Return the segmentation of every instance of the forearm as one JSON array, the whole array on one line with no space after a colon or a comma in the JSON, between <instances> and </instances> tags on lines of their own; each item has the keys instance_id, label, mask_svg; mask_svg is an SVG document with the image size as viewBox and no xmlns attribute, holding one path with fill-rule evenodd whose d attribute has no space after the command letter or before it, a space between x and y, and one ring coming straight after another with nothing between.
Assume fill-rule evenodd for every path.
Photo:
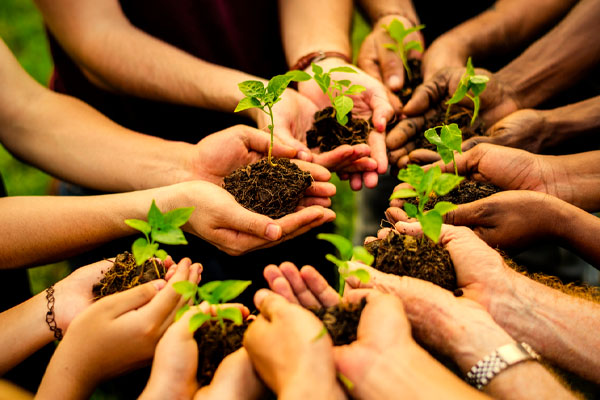
<instances>
[{"instance_id":1,"label":"forearm","mask_svg":"<svg viewBox=\"0 0 600 400\"><path fill-rule=\"evenodd\" d=\"M4 374L39 349L54 340L53 334L50 330L45 318L47 307L47 302L44 291L23 303L12 308L0 314L0 323L3 327L0 333L0 338L3 348L3 355L0 359L0 376Z\"/></svg>"},{"instance_id":2,"label":"forearm","mask_svg":"<svg viewBox=\"0 0 600 400\"><path fill-rule=\"evenodd\" d=\"M529 279L512 271L512 283L510 287L502 288L493 296L489 309L495 321L505 329L515 340L527 342L546 359L563 368L595 382L600 382L600 359L597 352L589 350L600 348L600 336L596 334L600 328L600 305L565 294Z\"/></svg>"},{"instance_id":3,"label":"forearm","mask_svg":"<svg viewBox=\"0 0 600 400\"><path fill-rule=\"evenodd\" d=\"M494 6L477 16L468 20L442 35L437 40L444 42L451 42L462 49L462 53L465 57L472 56L476 58L493 54L504 54L526 43L538 35L565 13L577 0L544 0L536 3L536 13L531 13L531 4L518 0L498 0Z\"/></svg>"},{"instance_id":4,"label":"forearm","mask_svg":"<svg viewBox=\"0 0 600 400\"><path fill-rule=\"evenodd\" d=\"M600 14L600 3L594 0L581 0L561 22L551 31L531 46L516 59L496 73L495 77L500 81L513 88L521 108L529 108L537 105L575 83L579 77L583 77L600 59L600 42L596 40L597 34L597 21Z\"/></svg>"},{"instance_id":5,"label":"forearm","mask_svg":"<svg viewBox=\"0 0 600 400\"><path fill-rule=\"evenodd\" d=\"M377 23L378 20L385 16L391 15L404 16L411 20L412 22L417 23L419 22L419 18L415 10L412 0L380 0L376 1L372 0L360 0L359 3L366 13L373 24Z\"/></svg>"},{"instance_id":6,"label":"forearm","mask_svg":"<svg viewBox=\"0 0 600 400\"><path fill-rule=\"evenodd\" d=\"M279 0L280 18L282 29L282 37L286 58L289 66L293 66L301 57L316 51L336 51L351 57L351 50L349 37L352 6L352 0L331 1L311 0Z\"/></svg>"},{"instance_id":7,"label":"forearm","mask_svg":"<svg viewBox=\"0 0 600 400\"><path fill-rule=\"evenodd\" d=\"M600 118L598 111L600 104L600 95L589 99L562 107L550 110L542 110L538 111L542 116L544 120L544 124L547 128L549 135L544 146L552 147L556 146L573 138L581 136L594 134L600 130Z\"/></svg>"}]
</instances>

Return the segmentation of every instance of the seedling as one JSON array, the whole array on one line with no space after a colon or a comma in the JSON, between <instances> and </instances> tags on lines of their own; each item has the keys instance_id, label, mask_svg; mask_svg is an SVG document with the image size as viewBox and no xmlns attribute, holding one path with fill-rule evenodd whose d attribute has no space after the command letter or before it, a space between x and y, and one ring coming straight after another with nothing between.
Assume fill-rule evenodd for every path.
<instances>
[{"instance_id":1,"label":"seedling","mask_svg":"<svg viewBox=\"0 0 600 400\"><path fill-rule=\"evenodd\" d=\"M395 44L387 43L383 45L385 48L393 51L401 58L403 65L406 71L408 80L412 80L412 72L409 65L407 56L409 51L414 50L419 52L423 52L422 44L418 41L414 41L414 40L404 43L405 38L410 34L425 28L425 25L420 25L407 29L406 30L402 22L397 19L393 19L389 25L383 25L384 28L395 42Z\"/></svg>"},{"instance_id":2,"label":"seedling","mask_svg":"<svg viewBox=\"0 0 600 400\"><path fill-rule=\"evenodd\" d=\"M239 296L251 283L251 281L231 280L225 280L223 281L212 281L200 286L188 281L181 281L174 284L173 287L177 293L181 294L183 299L187 301L191 299L194 305L200 304L203 301L216 308L216 314L214 317L210 312L206 313L200 312L191 317L189 325L190 331L194 332L207 321L211 320L218 321L224 330L224 320L231 320L234 324L239 325L243 323L243 317L240 309L233 307L222 307L221 305ZM186 311L190 309L190 305L186 304L176 312L175 320L178 320Z\"/></svg>"},{"instance_id":3,"label":"seedling","mask_svg":"<svg viewBox=\"0 0 600 400\"><path fill-rule=\"evenodd\" d=\"M316 238L328 241L336 247L340 255L341 259L331 254L326 254L326 259L332 262L338 267L339 283L338 293L342 297L345 285L345 281L347 277L354 276L364 283L368 283L370 279L368 272L364 269L360 268L353 271L349 269L348 261L353 260L357 260L362 262L367 265L371 265L375 258L362 246L353 246L349 240L342 236L334 234L318 234Z\"/></svg>"},{"instance_id":4,"label":"seedling","mask_svg":"<svg viewBox=\"0 0 600 400\"><path fill-rule=\"evenodd\" d=\"M270 146L268 150L268 161L271 166L276 166L272 161L272 152L274 133L274 120L272 108L277 102L281 100L281 96L289 84L293 81L299 82L311 79L310 75L302 71L294 70L282 75L275 75L268 83L266 87L261 81L250 80L239 83L238 86L240 90L245 96L238 104L234 111L239 112L248 109L257 108L270 116L270 123L268 127L271 136Z\"/></svg>"},{"instance_id":5,"label":"seedling","mask_svg":"<svg viewBox=\"0 0 600 400\"><path fill-rule=\"evenodd\" d=\"M446 111L445 122L447 123L452 104L460 102L464 97L468 97L474 103L474 109L471 121L472 126L478 115L480 106L480 100L479 95L486 89L486 84L489 80L489 77L482 75L476 75L472 63L470 56L467 61L466 70L461 79L458 86L451 99L446 102L448 106ZM467 94L471 90L472 95Z\"/></svg>"},{"instance_id":6,"label":"seedling","mask_svg":"<svg viewBox=\"0 0 600 400\"><path fill-rule=\"evenodd\" d=\"M353 85L350 80L335 80L331 79L331 73L336 72L357 73L354 69L344 66L331 68L328 72L324 72L322 67L312 62L312 70L314 74L313 78L321 89L329 98L336 113L336 119L340 125L346 125L348 118L347 114L354 108L354 102L348 95L355 95L366 90L362 85Z\"/></svg>"},{"instance_id":7,"label":"seedling","mask_svg":"<svg viewBox=\"0 0 600 400\"><path fill-rule=\"evenodd\" d=\"M440 196L444 195L448 193L461 182L464 178L453 174L443 173L438 165L431 168L426 172L419 166L410 163L407 168L400 171L398 175L399 180L409 183L415 189L402 189L395 191L389 199L408 198L416 197L418 201L417 206L407 202L404 203L404 209L408 216L412 218L417 218L422 228L424 234L432 240L437 243L439 238L443 221L442 216L458 207L450 202L441 201L436 204L433 209L425 212L424 208L432 194Z\"/></svg>"},{"instance_id":8,"label":"seedling","mask_svg":"<svg viewBox=\"0 0 600 400\"><path fill-rule=\"evenodd\" d=\"M437 151L445 164L447 164L452 161L454 165L455 175L458 176L457 167L455 160L454 151L462 154L462 133L457 124L453 123L454 124L438 126L428 129L424 134L426 139L437 147ZM440 134L439 136L436 129L440 129Z\"/></svg>"},{"instance_id":9,"label":"seedling","mask_svg":"<svg viewBox=\"0 0 600 400\"><path fill-rule=\"evenodd\" d=\"M132 252L138 266L143 264L147 260L154 257L164 261L168 255L165 250L159 249L159 243L173 245L187 244L184 234L180 227L186 223L194 210L194 207L178 208L165 213L160 211L153 200L147 216L148 221L133 219L128 219L124 221L130 227L140 231L144 234L145 238L139 238L135 240L132 246ZM160 277L156 263L153 261L155 271L158 277Z\"/></svg>"}]
</instances>

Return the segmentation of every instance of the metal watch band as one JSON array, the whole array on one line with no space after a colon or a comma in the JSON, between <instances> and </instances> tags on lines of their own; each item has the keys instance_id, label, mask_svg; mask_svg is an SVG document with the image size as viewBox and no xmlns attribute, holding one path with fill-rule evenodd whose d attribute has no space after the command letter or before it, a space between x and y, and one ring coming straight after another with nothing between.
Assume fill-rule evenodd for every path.
<instances>
[{"instance_id":1,"label":"metal watch band","mask_svg":"<svg viewBox=\"0 0 600 400\"><path fill-rule=\"evenodd\" d=\"M492 380L499 373L511 366L527 360L534 360L539 361L540 357L529 345L523 342L519 343L515 342L500 347L490 354L486 356L472 367L466 375L466 382L480 390Z\"/></svg>"}]
</instances>

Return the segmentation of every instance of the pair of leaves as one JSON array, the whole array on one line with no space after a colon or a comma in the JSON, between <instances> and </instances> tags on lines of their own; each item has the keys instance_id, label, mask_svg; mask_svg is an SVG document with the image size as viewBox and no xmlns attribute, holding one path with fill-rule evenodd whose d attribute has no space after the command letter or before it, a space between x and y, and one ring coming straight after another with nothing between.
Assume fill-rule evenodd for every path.
<instances>
[{"instance_id":1,"label":"pair of leaves","mask_svg":"<svg viewBox=\"0 0 600 400\"><path fill-rule=\"evenodd\" d=\"M195 305L201 301L206 301L210 304L220 304L225 303L236 298L251 284L251 281L231 280L225 280L223 281L211 281L199 287L193 283L188 281L183 281L175 283L172 288L186 300L193 299Z\"/></svg>"},{"instance_id":2,"label":"pair of leaves","mask_svg":"<svg viewBox=\"0 0 600 400\"><path fill-rule=\"evenodd\" d=\"M440 127L429 128L424 134L426 139L437 147L437 151L440 155L442 159L446 164L454 160L454 150L461 154L462 154L462 133L456 122L449 125L443 125ZM440 134L439 136L436 129L440 128Z\"/></svg>"},{"instance_id":3,"label":"pair of leaves","mask_svg":"<svg viewBox=\"0 0 600 400\"><path fill-rule=\"evenodd\" d=\"M263 82L254 80L243 81L237 85L245 97L239 102L234 111L237 112L253 108L259 108L264 109L265 105L271 107L280 100L281 95L292 81L300 82L309 80L312 76L302 71L294 70L282 75L275 75L265 86Z\"/></svg>"},{"instance_id":4,"label":"pair of leaves","mask_svg":"<svg viewBox=\"0 0 600 400\"><path fill-rule=\"evenodd\" d=\"M420 25L407 29L404 26L402 22L397 19L393 19L389 25L383 25L383 27L388 33L392 39L396 42L395 44L389 43L383 45L385 48L393 51L399 55L401 59L409 80L412 80L412 73L408 63L408 51L415 50L419 52L423 52L422 44L418 41L414 41L414 40L403 43L407 35L425 28L425 25Z\"/></svg>"},{"instance_id":5,"label":"pair of leaves","mask_svg":"<svg viewBox=\"0 0 600 400\"><path fill-rule=\"evenodd\" d=\"M243 322L243 317L240 309L233 307L229 307L225 308L217 308L215 317L208 313L200 312L197 313L190 318L189 327L190 331L194 332L206 322L210 320L219 320L222 324L224 319L231 320L234 324L239 325ZM178 310L175 316L175 321L178 321L191 307L187 304Z\"/></svg>"},{"instance_id":6,"label":"pair of leaves","mask_svg":"<svg viewBox=\"0 0 600 400\"><path fill-rule=\"evenodd\" d=\"M423 233L433 241L437 243L438 242L443 222L443 215L457 208L458 207L450 202L443 201L437 203L432 210L424 213L420 213L415 205L408 203L404 203L404 209L408 216L412 218L416 217L422 228Z\"/></svg>"},{"instance_id":7,"label":"pair of leaves","mask_svg":"<svg viewBox=\"0 0 600 400\"><path fill-rule=\"evenodd\" d=\"M465 96L471 99L474 104L474 110L471 125L473 124L478 115L480 107L480 100L479 95L485 90L487 82L489 81L489 77L482 75L476 75L470 56L467 61L466 70L462 77L456 90L451 98L446 103L449 107L453 104L460 102ZM467 95L470 89L472 96Z\"/></svg>"},{"instance_id":8,"label":"pair of leaves","mask_svg":"<svg viewBox=\"0 0 600 400\"><path fill-rule=\"evenodd\" d=\"M138 265L142 264L151 257L155 256L162 260L166 259L167 255L165 251L158 248L158 243L172 245L187 244L184 234L180 227L188 221L194 211L194 207L188 207L175 209L163 214L158 208L153 200L147 216L148 221L133 219L128 219L124 221L128 226L140 231L144 234L145 238L139 238L132 244L132 251Z\"/></svg>"}]
</instances>

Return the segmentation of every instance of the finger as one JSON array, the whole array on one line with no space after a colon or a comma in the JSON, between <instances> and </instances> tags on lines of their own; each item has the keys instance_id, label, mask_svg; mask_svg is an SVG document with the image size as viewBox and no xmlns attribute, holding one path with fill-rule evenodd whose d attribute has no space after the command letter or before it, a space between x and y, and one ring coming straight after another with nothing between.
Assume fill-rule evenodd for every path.
<instances>
[{"instance_id":1,"label":"finger","mask_svg":"<svg viewBox=\"0 0 600 400\"><path fill-rule=\"evenodd\" d=\"M376 187L378 182L378 178L379 174L377 172L373 171L371 172L364 172L362 175L363 182L365 187L371 189Z\"/></svg>"},{"instance_id":2,"label":"finger","mask_svg":"<svg viewBox=\"0 0 600 400\"><path fill-rule=\"evenodd\" d=\"M383 81L387 87L394 91L399 91L404 85L405 79L404 68L401 59L394 51L387 49L381 44L378 48L378 52L379 62L383 78Z\"/></svg>"},{"instance_id":3,"label":"finger","mask_svg":"<svg viewBox=\"0 0 600 400\"><path fill-rule=\"evenodd\" d=\"M429 80L418 86L415 90L411 98L404 107L403 111L406 115L410 116L422 114L427 110L437 104L446 96L448 89L448 74L443 70L437 73Z\"/></svg>"},{"instance_id":4,"label":"finger","mask_svg":"<svg viewBox=\"0 0 600 400\"><path fill-rule=\"evenodd\" d=\"M188 279L189 281L194 283L197 284L200 282L201 278L201 274L203 270L203 268L202 264L198 263L193 263L190 267L190 271Z\"/></svg>"},{"instance_id":5,"label":"finger","mask_svg":"<svg viewBox=\"0 0 600 400\"><path fill-rule=\"evenodd\" d=\"M403 147L397 150L391 151L388 156L389 158L389 162L393 164L391 165L396 165L401 159L409 154L416 148L416 146L415 142L407 142L404 147Z\"/></svg>"},{"instance_id":6,"label":"finger","mask_svg":"<svg viewBox=\"0 0 600 400\"><path fill-rule=\"evenodd\" d=\"M301 160L310 161L312 158L311 153L309 149L305 144L298 140L294 138L292 133L289 129L282 127L277 127L276 132L277 132L276 137L281 143L287 146L294 148L297 152L296 157ZM268 153L268 146L266 151ZM270 135L269 140L270 142Z\"/></svg>"},{"instance_id":7,"label":"finger","mask_svg":"<svg viewBox=\"0 0 600 400\"><path fill-rule=\"evenodd\" d=\"M430 164L437 161L441 159L438 153L432 150L424 149L417 149L409 153L410 162L416 164L423 165Z\"/></svg>"},{"instance_id":8,"label":"finger","mask_svg":"<svg viewBox=\"0 0 600 400\"><path fill-rule=\"evenodd\" d=\"M229 202L224 209L222 227L231 229L237 232L251 236L271 241L275 241L281 238L283 231L280 225L270 217L248 210L235 201L232 196L229 196Z\"/></svg>"},{"instance_id":9,"label":"finger","mask_svg":"<svg viewBox=\"0 0 600 400\"><path fill-rule=\"evenodd\" d=\"M396 223L401 221L406 222L414 222L415 220L409 217L403 209L398 207L391 207L386 210L385 214L389 222L395 225Z\"/></svg>"},{"instance_id":10,"label":"finger","mask_svg":"<svg viewBox=\"0 0 600 400\"><path fill-rule=\"evenodd\" d=\"M498 143L497 137L485 136L475 136L463 142L462 147L463 152L469 150L477 145L481 143L487 143L498 144L502 145L502 143Z\"/></svg>"},{"instance_id":11,"label":"finger","mask_svg":"<svg viewBox=\"0 0 600 400\"><path fill-rule=\"evenodd\" d=\"M334 288L330 286L326 279L313 267L307 265L300 270L300 274L303 280L313 295L318 299L319 303L325 307L332 307L340 303L340 296Z\"/></svg>"},{"instance_id":12,"label":"finger","mask_svg":"<svg viewBox=\"0 0 600 400\"><path fill-rule=\"evenodd\" d=\"M378 63L377 59L377 55L378 45L377 41L373 39L373 33L370 33L365 39L361 45L357 59L357 66L369 75L381 82L383 82Z\"/></svg>"},{"instance_id":13,"label":"finger","mask_svg":"<svg viewBox=\"0 0 600 400\"><path fill-rule=\"evenodd\" d=\"M368 138L368 142L371 149L371 153L372 157L377 163L377 168L376 173L382 174L386 172L388 167L388 163L386 146L385 133L375 132L377 131L371 131Z\"/></svg>"},{"instance_id":14,"label":"finger","mask_svg":"<svg viewBox=\"0 0 600 400\"><path fill-rule=\"evenodd\" d=\"M282 272L277 266L272 264L268 266L264 269L263 274L268 283L271 290L287 299L289 301L296 304L299 304L298 299L297 299L291 286L288 281L285 277Z\"/></svg>"},{"instance_id":15,"label":"finger","mask_svg":"<svg viewBox=\"0 0 600 400\"><path fill-rule=\"evenodd\" d=\"M382 228L384 229L380 229L377 233L377 238L379 239L383 239L387 237L390 233L393 230L390 228Z\"/></svg>"},{"instance_id":16,"label":"finger","mask_svg":"<svg viewBox=\"0 0 600 400\"><path fill-rule=\"evenodd\" d=\"M270 134L257 129L249 128L244 131L244 136L242 137L246 146L250 150L255 151L265 155L267 155L270 144ZM279 138L275 138L274 142L272 152L275 157L282 157L293 158L297 152L297 148L283 143Z\"/></svg>"},{"instance_id":17,"label":"finger","mask_svg":"<svg viewBox=\"0 0 600 400\"><path fill-rule=\"evenodd\" d=\"M285 262L280 265L281 271L289 283L296 297L301 305L308 308L321 308L321 304L315 295L309 290L301 276L299 271L295 265L289 262Z\"/></svg>"},{"instance_id":18,"label":"finger","mask_svg":"<svg viewBox=\"0 0 600 400\"><path fill-rule=\"evenodd\" d=\"M337 172L338 178L343 181L346 180L348 180L350 177L349 173L344 172L340 171L341 172Z\"/></svg>"},{"instance_id":19,"label":"finger","mask_svg":"<svg viewBox=\"0 0 600 400\"><path fill-rule=\"evenodd\" d=\"M389 102L387 93L382 86L379 90L375 90L369 100L369 105L373 112L373 124L376 130L380 132L385 132L386 126L388 121L392 119L394 115L394 110L393 106Z\"/></svg>"},{"instance_id":20,"label":"finger","mask_svg":"<svg viewBox=\"0 0 600 400\"><path fill-rule=\"evenodd\" d=\"M377 237L373 236L368 236L366 237L365 237L364 241L364 245L366 245L374 241L378 240Z\"/></svg>"},{"instance_id":21,"label":"finger","mask_svg":"<svg viewBox=\"0 0 600 400\"><path fill-rule=\"evenodd\" d=\"M166 284L165 280L155 280L124 291L119 293L104 297L96 302L97 308L101 305L105 308L109 315L115 318L123 314L136 309L146 304L153 299Z\"/></svg>"},{"instance_id":22,"label":"finger","mask_svg":"<svg viewBox=\"0 0 600 400\"><path fill-rule=\"evenodd\" d=\"M377 161L370 157L363 157L353 161L351 164L343 166L338 166L337 172L352 173L359 173L373 171L377 170Z\"/></svg>"},{"instance_id":23,"label":"finger","mask_svg":"<svg viewBox=\"0 0 600 400\"><path fill-rule=\"evenodd\" d=\"M261 289L255 293L254 299L255 305L265 319L271 321L275 318L285 315L286 311L289 307L290 303L283 297L267 289Z\"/></svg>"},{"instance_id":24,"label":"finger","mask_svg":"<svg viewBox=\"0 0 600 400\"><path fill-rule=\"evenodd\" d=\"M398 334L403 334L410 337L410 326L401 301L395 296L381 293L377 291L372 291L367 298L367 303L362 312L357 331L357 337L358 341L369 343L376 348L383 351L399 342Z\"/></svg>"},{"instance_id":25,"label":"finger","mask_svg":"<svg viewBox=\"0 0 600 400\"><path fill-rule=\"evenodd\" d=\"M390 150L395 150L403 146L407 143L413 140L417 133L422 131L425 124L425 119L422 115L417 117L407 118L402 120L390 130L386 137L386 145Z\"/></svg>"},{"instance_id":26,"label":"finger","mask_svg":"<svg viewBox=\"0 0 600 400\"><path fill-rule=\"evenodd\" d=\"M474 202L462 204L455 209L443 215L443 223L458 226L468 226L470 227L486 225L485 218L482 218L482 207L485 203L486 199L482 199Z\"/></svg>"},{"instance_id":27,"label":"finger","mask_svg":"<svg viewBox=\"0 0 600 400\"><path fill-rule=\"evenodd\" d=\"M327 182L313 182L310 187L305 190L305 196L310 197L310 196L317 197L321 197L326 198L334 196L336 193L336 188L334 184Z\"/></svg>"},{"instance_id":28,"label":"finger","mask_svg":"<svg viewBox=\"0 0 600 400\"><path fill-rule=\"evenodd\" d=\"M180 294L176 292L173 286L174 283L182 281L186 281L190 277L191 261L189 258L183 258L178 264L177 270L167 286L145 307L140 312L148 318L153 320L164 321L168 319L167 317L175 311L179 304L184 302ZM168 324L173 320L169 319Z\"/></svg>"},{"instance_id":29,"label":"finger","mask_svg":"<svg viewBox=\"0 0 600 400\"><path fill-rule=\"evenodd\" d=\"M326 182L330 180L331 174L328 169L320 165L314 163L298 160L292 160L298 167L304 171L308 171L311 175L315 181Z\"/></svg>"},{"instance_id":30,"label":"finger","mask_svg":"<svg viewBox=\"0 0 600 400\"><path fill-rule=\"evenodd\" d=\"M365 270L369 274L370 278L368 282L363 282L357 277L353 275L348 275L345 280L348 285L353 289L364 288L372 288L375 278L380 272L373 268L362 263L358 262L351 261L347 263L349 271L355 271L360 269ZM347 297L346 290L344 293L344 297Z\"/></svg>"},{"instance_id":31,"label":"finger","mask_svg":"<svg viewBox=\"0 0 600 400\"><path fill-rule=\"evenodd\" d=\"M357 191L361 189L362 187L362 175L359 173L351 173L349 179L350 186L352 190Z\"/></svg>"},{"instance_id":32,"label":"finger","mask_svg":"<svg viewBox=\"0 0 600 400\"><path fill-rule=\"evenodd\" d=\"M422 229L419 223L417 222L412 222L412 223L400 221L395 224L395 228L399 233L418 237L422 236Z\"/></svg>"},{"instance_id":33,"label":"finger","mask_svg":"<svg viewBox=\"0 0 600 400\"><path fill-rule=\"evenodd\" d=\"M353 288L348 290L345 290L344 295L344 301L350 304L359 304L363 298L370 296L368 295L375 289L369 288Z\"/></svg>"}]
</instances>

